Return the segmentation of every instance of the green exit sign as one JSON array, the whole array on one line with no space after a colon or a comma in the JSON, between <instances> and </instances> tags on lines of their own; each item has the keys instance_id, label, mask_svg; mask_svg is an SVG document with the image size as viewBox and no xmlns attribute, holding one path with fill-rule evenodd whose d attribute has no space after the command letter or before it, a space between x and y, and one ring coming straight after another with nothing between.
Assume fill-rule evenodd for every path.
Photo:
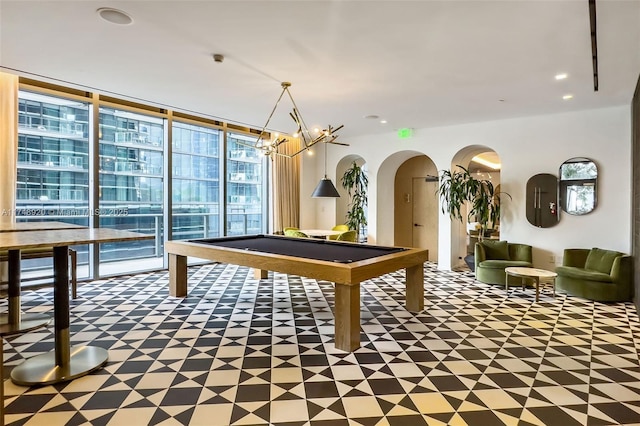
<instances>
[{"instance_id":1,"label":"green exit sign","mask_svg":"<svg viewBox=\"0 0 640 426\"><path fill-rule=\"evenodd\" d=\"M399 138L402 139L411 138L413 135L413 129L409 128L400 128L397 133Z\"/></svg>"}]
</instances>

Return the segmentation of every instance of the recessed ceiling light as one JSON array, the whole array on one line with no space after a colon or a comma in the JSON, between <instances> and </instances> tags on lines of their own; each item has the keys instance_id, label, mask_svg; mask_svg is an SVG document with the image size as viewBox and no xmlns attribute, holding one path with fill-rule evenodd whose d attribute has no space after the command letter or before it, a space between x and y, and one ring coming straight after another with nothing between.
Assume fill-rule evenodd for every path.
<instances>
[{"instance_id":1,"label":"recessed ceiling light","mask_svg":"<svg viewBox=\"0 0 640 426\"><path fill-rule=\"evenodd\" d=\"M563 96L562 99L565 100L569 100L573 98L573 95L571 94L567 94Z\"/></svg>"},{"instance_id":2,"label":"recessed ceiling light","mask_svg":"<svg viewBox=\"0 0 640 426\"><path fill-rule=\"evenodd\" d=\"M367 115L363 117L366 119L378 119L379 117L378 115L372 114L373 115Z\"/></svg>"},{"instance_id":3,"label":"recessed ceiling light","mask_svg":"<svg viewBox=\"0 0 640 426\"><path fill-rule=\"evenodd\" d=\"M555 79L558 80L563 80L567 78L568 76L568 74L564 73L560 73L556 75L555 74Z\"/></svg>"},{"instance_id":4,"label":"recessed ceiling light","mask_svg":"<svg viewBox=\"0 0 640 426\"><path fill-rule=\"evenodd\" d=\"M381 120L380 121L381 124L386 124L387 122L387 120L383 120L385 119Z\"/></svg>"},{"instance_id":5,"label":"recessed ceiling light","mask_svg":"<svg viewBox=\"0 0 640 426\"><path fill-rule=\"evenodd\" d=\"M133 19L126 13L120 10L112 8L100 8L96 10L96 11L104 21L118 25L129 25L133 23Z\"/></svg>"}]
</instances>

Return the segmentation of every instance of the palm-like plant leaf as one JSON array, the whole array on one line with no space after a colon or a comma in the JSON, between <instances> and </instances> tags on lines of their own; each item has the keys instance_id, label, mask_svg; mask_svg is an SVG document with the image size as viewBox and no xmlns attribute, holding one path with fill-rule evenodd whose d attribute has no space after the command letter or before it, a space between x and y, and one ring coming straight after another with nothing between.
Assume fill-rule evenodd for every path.
<instances>
[{"instance_id":1,"label":"palm-like plant leaf","mask_svg":"<svg viewBox=\"0 0 640 426\"><path fill-rule=\"evenodd\" d=\"M496 190L492 182L488 180L480 180L473 177L468 169L458 165L459 171L442 170L440 177L440 184L438 190L442 203L442 212L449 214L451 218L462 221L462 209L466 204L468 208L467 221L477 220L481 225L483 236L490 223L493 228L500 218L500 198L501 194L507 195L511 200L511 196L507 193Z\"/></svg>"},{"instance_id":2,"label":"palm-like plant leaf","mask_svg":"<svg viewBox=\"0 0 640 426\"><path fill-rule=\"evenodd\" d=\"M346 217L346 223L350 229L355 230L359 233L367 224L366 214L365 209L368 203L367 196L368 179L364 170L354 162L351 166L343 175L341 181L342 187L347 190L350 201L348 207L348 211Z\"/></svg>"}]
</instances>

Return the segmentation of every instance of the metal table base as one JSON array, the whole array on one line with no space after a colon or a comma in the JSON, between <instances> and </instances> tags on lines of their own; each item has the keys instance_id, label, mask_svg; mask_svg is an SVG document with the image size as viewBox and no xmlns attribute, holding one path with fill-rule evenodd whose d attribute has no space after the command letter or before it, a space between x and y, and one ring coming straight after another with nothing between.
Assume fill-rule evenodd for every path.
<instances>
[{"instance_id":1,"label":"metal table base","mask_svg":"<svg viewBox=\"0 0 640 426\"><path fill-rule=\"evenodd\" d=\"M0 316L0 335L11 335L30 331L48 325L52 320L51 316L44 314L22 314L20 320L16 323L11 322L8 315L4 315Z\"/></svg>"},{"instance_id":2,"label":"metal table base","mask_svg":"<svg viewBox=\"0 0 640 426\"><path fill-rule=\"evenodd\" d=\"M56 363L56 352L51 352L29 358L21 364L13 369L11 373L11 378L14 383L18 385L28 386L37 385L47 385L72 380L76 378L90 373L101 368L108 360L108 351L102 348L93 346L75 346L70 348L70 357L69 362L62 366Z\"/></svg>"},{"instance_id":3,"label":"metal table base","mask_svg":"<svg viewBox=\"0 0 640 426\"><path fill-rule=\"evenodd\" d=\"M11 380L18 385L47 385L71 380L90 373L102 367L108 361L108 352L104 348L89 346L70 346L70 302L69 297L68 246L53 247L54 258L54 351L27 359L11 371Z\"/></svg>"},{"instance_id":4,"label":"metal table base","mask_svg":"<svg viewBox=\"0 0 640 426\"><path fill-rule=\"evenodd\" d=\"M4 338L10 336L33 330L45 326L51 321L51 317L35 314L32 316L40 316L47 321L23 319L20 327L16 327L12 324L5 324L5 326L0 328L0 426L4 426L4 416L5 412L4 405L4 348Z\"/></svg>"}]
</instances>

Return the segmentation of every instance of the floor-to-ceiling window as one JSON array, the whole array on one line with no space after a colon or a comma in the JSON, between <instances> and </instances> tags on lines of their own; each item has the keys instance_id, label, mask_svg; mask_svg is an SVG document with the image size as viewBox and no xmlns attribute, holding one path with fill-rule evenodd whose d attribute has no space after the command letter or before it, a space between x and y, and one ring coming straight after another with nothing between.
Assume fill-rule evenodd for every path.
<instances>
[{"instance_id":1,"label":"floor-to-ceiling window","mask_svg":"<svg viewBox=\"0 0 640 426\"><path fill-rule=\"evenodd\" d=\"M172 224L172 240L221 236L221 221L220 200L221 188L220 183L222 136L222 130L174 121L172 132L172 209L173 213Z\"/></svg>"},{"instance_id":2,"label":"floor-to-ceiling window","mask_svg":"<svg viewBox=\"0 0 640 426\"><path fill-rule=\"evenodd\" d=\"M249 128L229 133L224 123L182 114L178 120L167 110L133 104L61 87L41 87L36 81L23 84L19 96L19 149L17 194L18 220L53 220L127 230L154 235L155 240L95 245L97 255L86 246L78 247L79 277L116 274L164 267L163 242L166 238L183 239L261 233L267 230L267 159L251 146L256 142ZM32 261L34 270L51 264L50 259ZM163 226L171 226L171 233L165 231ZM170 186L171 194L164 192Z\"/></svg>"},{"instance_id":3,"label":"floor-to-ceiling window","mask_svg":"<svg viewBox=\"0 0 640 426\"><path fill-rule=\"evenodd\" d=\"M16 207L16 220L21 222L30 221L58 221L88 226L89 211L89 103L59 96L54 96L21 90L19 94L18 121L18 145ZM34 259L24 262L23 268L28 270L51 265L51 259ZM78 252L78 263L85 266L88 261L88 245L74 247ZM87 276L86 267L79 276Z\"/></svg>"},{"instance_id":4,"label":"floor-to-ceiling window","mask_svg":"<svg viewBox=\"0 0 640 426\"><path fill-rule=\"evenodd\" d=\"M109 243L100 245L100 261L119 261L146 258L156 258L158 266L162 266L163 186L163 168L164 124L161 118L114 108L100 106L99 113L99 227L120 229L155 235L155 241L149 240L124 243Z\"/></svg>"},{"instance_id":5,"label":"floor-to-ceiling window","mask_svg":"<svg viewBox=\"0 0 640 426\"><path fill-rule=\"evenodd\" d=\"M266 231L266 211L265 188L264 183L266 175L265 171L267 162L266 158L259 150L251 147L257 138L229 132L227 136L227 186L226 199L227 203L226 234L231 235L258 234Z\"/></svg>"}]
</instances>

